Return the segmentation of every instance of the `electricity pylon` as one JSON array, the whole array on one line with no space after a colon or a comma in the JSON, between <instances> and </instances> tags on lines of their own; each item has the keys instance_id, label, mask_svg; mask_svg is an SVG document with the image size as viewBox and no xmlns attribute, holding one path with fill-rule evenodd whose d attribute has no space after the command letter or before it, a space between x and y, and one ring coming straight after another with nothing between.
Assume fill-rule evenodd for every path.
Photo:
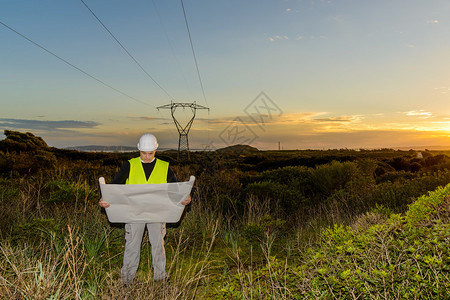
<instances>
[{"instance_id":1,"label":"electricity pylon","mask_svg":"<svg viewBox=\"0 0 450 300\"><path fill-rule=\"evenodd\" d=\"M176 103L172 102L169 104L157 107L157 109L170 109L173 120L176 126L179 133L178 154L179 159L181 152L186 151L188 155L188 159L190 159L188 134L195 118L197 109L210 109L207 107L196 104L196 102L190 103ZM179 121L176 119L175 114L176 109L180 107L183 108L191 108L192 116L185 126L181 125Z\"/></svg>"}]
</instances>

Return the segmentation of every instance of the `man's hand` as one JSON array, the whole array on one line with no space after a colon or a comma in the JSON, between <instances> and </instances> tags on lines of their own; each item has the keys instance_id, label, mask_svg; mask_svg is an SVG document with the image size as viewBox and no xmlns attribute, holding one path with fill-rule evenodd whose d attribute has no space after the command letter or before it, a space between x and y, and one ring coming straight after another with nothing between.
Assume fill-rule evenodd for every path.
<instances>
[{"instance_id":1,"label":"man's hand","mask_svg":"<svg viewBox=\"0 0 450 300\"><path fill-rule=\"evenodd\" d=\"M107 208L111 205L110 204L104 201L103 201L102 197L99 202L99 205L103 208Z\"/></svg>"},{"instance_id":2,"label":"man's hand","mask_svg":"<svg viewBox=\"0 0 450 300\"><path fill-rule=\"evenodd\" d=\"M191 196L189 195L185 200L181 201L181 204L184 205L188 205L191 201Z\"/></svg>"}]
</instances>

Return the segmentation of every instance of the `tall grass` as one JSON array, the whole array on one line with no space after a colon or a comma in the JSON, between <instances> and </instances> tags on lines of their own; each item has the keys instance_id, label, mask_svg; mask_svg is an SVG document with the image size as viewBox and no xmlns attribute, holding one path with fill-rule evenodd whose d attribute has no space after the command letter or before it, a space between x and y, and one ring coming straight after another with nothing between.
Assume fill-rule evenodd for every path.
<instances>
[{"instance_id":1,"label":"tall grass","mask_svg":"<svg viewBox=\"0 0 450 300\"><path fill-rule=\"evenodd\" d=\"M98 257L99 251L105 245L107 250L111 236L106 232L101 238L92 240L83 238L84 236L77 228L67 227L68 234L61 243L55 240L42 243L38 247L24 243L14 246L9 243L1 243L0 248L0 294L2 298L15 299L95 299L104 297L115 299L144 299L148 298L169 299L178 299L195 298L198 293L201 282L208 278L211 263L210 256L217 230L217 226L212 228L212 238L206 241L189 255L184 247L186 237L183 230L178 234L176 245L169 251L170 261L168 268L168 273L170 277L170 284L153 282L153 277L149 269L140 271L133 286L123 286L119 277L119 266L115 263L111 263L111 258L106 255Z\"/></svg>"}]
</instances>

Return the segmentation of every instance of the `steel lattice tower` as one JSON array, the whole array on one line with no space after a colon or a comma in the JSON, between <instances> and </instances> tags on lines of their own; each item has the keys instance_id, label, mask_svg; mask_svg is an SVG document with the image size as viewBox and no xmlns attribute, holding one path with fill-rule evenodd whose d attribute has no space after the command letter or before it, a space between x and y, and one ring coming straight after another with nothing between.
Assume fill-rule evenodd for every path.
<instances>
[{"instance_id":1,"label":"steel lattice tower","mask_svg":"<svg viewBox=\"0 0 450 300\"><path fill-rule=\"evenodd\" d=\"M172 102L169 104L157 107L157 109L171 109L171 115L175 124L179 134L178 153L178 159L181 152L186 151L188 155L188 158L190 158L189 149L189 142L188 135L191 127L195 118L197 109L210 109L207 107L196 104L196 102L190 103L176 103ZM175 118L175 112L177 108L191 108L192 116L185 126L181 125L179 121Z\"/></svg>"}]
</instances>

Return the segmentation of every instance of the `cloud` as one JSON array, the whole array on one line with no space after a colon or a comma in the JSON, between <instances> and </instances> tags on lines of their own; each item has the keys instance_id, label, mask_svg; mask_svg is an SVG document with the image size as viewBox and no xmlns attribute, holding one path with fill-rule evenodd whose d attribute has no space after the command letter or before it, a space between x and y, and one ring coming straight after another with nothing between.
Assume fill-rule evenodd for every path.
<instances>
[{"instance_id":1,"label":"cloud","mask_svg":"<svg viewBox=\"0 0 450 300\"><path fill-rule=\"evenodd\" d=\"M339 117L332 117L326 118L314 119L314 121L323 122L352 122L356 120L358 120L358 116L343 116Z\"/></svg>"},{"instance_id":2,"label":"cloud","mask_svg":"<svg viewBox=\"0 0 450 300\"><path fill-rule=\"evenodd\" d=\"M317 126L333 126L341 124L348 124L358 122L364 118L360 115L340 116L326 116L331 114L327 112L305 112L301 113L295 113L283 114L275 118L271 123L279 125L303 125L308 124L317 128Z\"/></svg>"},{"instance_id":3,"label":"cloud","mask_svg":"<svg viewBox=\"0 0 450 300\"><path fill-rule=\"evenodd\" d=\"M295 9L293 10L292 8L288 8L284 11L286 11L286 13L295 14L299 13L300 11Z\"/></svg>"},{"instance_id":4,"label":"cloud","mask_svg":"<svg viewBox=\"0 0 450 300\"><path fill-rule=\"evenodd\" d=\"M432 24L438 24L439 22L439 21L435 19L436 20L429 20L425 23Z\"/></svg>"},{"instance_id":5,"label":"cloud","mask_svg":"<svg viewBox=\"0 0 450 300\"><path fill-rule=\"evenodd\" d=\"M433 114L430 112L429 112L422 110L412 110L404 113L408 116L418 116L422 118L428 118L433 117Z\"/></svg>"},{"instance_id":6,"label":"cloud","mask_svg":"<svg viewBox=\"0 0 450 300\"><path fill-rule=\"evenodd\" d=\"M196 118L194 122L200 122L207 123L213 126L216 125L220 126L224 125L228 125L236 120L238 120L243 123L247 125L256 125L254 121L251 120L248 116L244 115L237 115L235 116L226 117L218 118Z\"/></svg>"},{"instance_id":7,"label":"cloud","mask_svg":"<svg viewBox=\"0 0 450 300\"><path fill-rule=\"evenodd\" d=\"M54 121L50 121L22 119L16 119L0 118L0 127L14 129L38 130L51 131L59 131L65 129L93 128L101 124L93 121L80 121L70 120Z\"/></svg>"},{"instance_id":8,"label":"cloud","mask_svg":"<svg viewBox=\"0 0 450 300\"><path fill-rule=\"evenodd\" d=\"M434 132L419 132L411 130L358 130L360 131L336 132L320 132L313 134L307 134L300 132L294 139L291 134L273 135L264 135L256 142L261 142L261 148L267 147L267 145L271 145L272 149L276 147L276 143L281 140L282 144L287 149L314 149L359 148L395 148L399 147L418 148L424 148L428 146L435 146L439 145L446 146L450 146L448 139L444 134L437 134Z\"/></svg>"},{"instance_id":9,"label":"cloud","mask_svg":"<svg viewBox=\"0 0 450 300\"><path fill-rule=\"evenodd\" d=\"M277 40L288 40L289 38L288 36L284 35L275 35L277 36L268 37L268 40L271 42L273 42Z\"/></svg>"},{"instance_id":10,"label":"cloud","mask_svg":"<svg viewBox=\"0 0 450 300\"><path fill-rule=\"evenodd\" d=\"M450 87L446 86L440 86L442 87L438 87L434 88L435 91L442 94L446 94L450 91Z\"/></svg>"},{"instance_id":11,"label":"cloud","mask_svg":"<svg viewBox=\"0 0 450 300\"><path fill-rule=\"evenodd\" d=\"M417 47L413 44L407 44L406 47L410 48L414 48Z\"/></svg>"},{"instance_id":12,"label":"cloud","mask_svg":"<svg viewBox=\"0 0 450 300\"><path fill-rule=\"evenodd\" d=\"M204 123L208 123L208 130L213 131L219 131L228 126L237 122L242 125L248 126L253 129L259 134L262 132L274 130L280 132L290 132L294 134L300 130L305 134L316 134L319 132L326 132L330 131L339 132L356 130L362 126L360 121L364 118L360 115L340 116L330 116L330 113L326 112L301 112L297 113L284 113L280 115L274 115L270 118L265 116L263 124L257 123L246 115L239 115L230 117L216 118L211 119L201 118L195 120Z\"/></svg>"},{"instance_id":13,"label":"cloud","mask_svg":"<svg viewBox=\"0 0 450 300\"><path fill-rule=\"evenodd\" d=\"M202 132L205 136L207 131L214 137L214 133L218 133L235 122L250 127L258 137L254 142L255 146L262 148L273 147L281 140L287 148L310 148L371 147L387 147L417 145L424 145L426 141L433 144L441 143L449 124L447 116L438 117L427 111L421 110L413 110L406 112L402 112L399 119L399 113L389 114L382 113L370 114L341 115L330 112L308 112L284 113L279 116L275 116L269 121L265 123L263 129L259 128L251 119L244 115L216 118L198 118L196 122L204 123L209 122L208 129L201 129L204 125L198 125L192 132ZM426 138L425 133L438 135L434 138ZM430 120L443 122L430 124ZM411 122L412 116L415 122Z\"/></svg>"},{"instance_id":14,"label":"cloud","mask_svg":"<svg viewBox=\"0 0 450 300\"><path fill-rule=\"evenodd\" d=\"M337 14L339 15L335 15L331 17L331 21L332 20L339 25L341 25L345 23L345 19L343 15L341 14Z\"/></svg>"},{"instance_id":15,"label":"cloud","mask_svg":"<svg viewBox=\"0 0 450 300\"><path fill-rule=\"evenodd\" d=\"M289 40L290 38L290 37L286 35L282 35L268 36L266 33L267 39L271 42L273 42L285 40ZM307 40L316 40L325 39L329 38L325 35L321 35L317 36L312 36L306 37ZM295 40L301 40L305 39L305 38L305 36L299 35L298 35L292 39ZM409 47L416 47L413 45L406 45Z\"/></svg>"},{"instance_id":16,"label":"cloud","mask_svg":"<svg viewBox=\"0 0 450 300\"><path fill-rule=\"evenodd\" d=\"M169 120L169 118L158 117L148 116L142 116L138 117L128 117L133 120L140 121L144 120L145 121L154 121L165 120Z\"/></svg>"},{"instance_id":17,"label":"cloud","mask_svg":"<svg viewBox=\"0 0 450 300\"><path fill-rule=\"evenodd\" d=\"M306 123L312 123L314 118L328 113L324 112L303 112L301 113L284 113L280 115L273 115L261 114L265 124L278 125L292 125ZM236 115L234 116L218 118L197 118L194 120L201 122L208 123L213 126L216 125L228 125L236 120L246 125L253 126L253 125L258 126L258 124L252 119L247 115ZM258 121L258 116L254 116Z\"/></svg>"},{"instance_id":18,"label":"cloud","mask_svg":"<svg viewBox=\"0 0 450 300\"><path fill-rule=\"evenodd\" d=\"M276 123L281 124L296 124L308 122L312 122L314 118L328 114L327 112L302 112L298 113L286 113L282 115L276 119Z\"/></svg>"}]
</instances>

